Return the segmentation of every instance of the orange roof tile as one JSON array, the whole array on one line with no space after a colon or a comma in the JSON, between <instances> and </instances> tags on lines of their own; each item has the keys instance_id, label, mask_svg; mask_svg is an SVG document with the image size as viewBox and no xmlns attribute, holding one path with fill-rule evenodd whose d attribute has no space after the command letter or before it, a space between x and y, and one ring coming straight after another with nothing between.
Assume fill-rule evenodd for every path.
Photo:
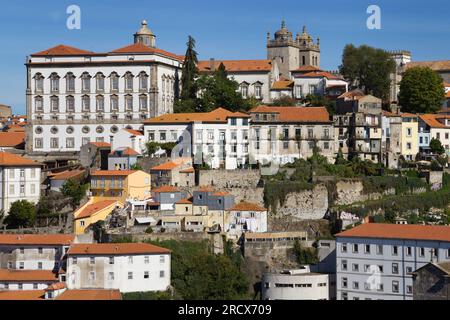
<instances>
[{"instance_id":1,"label":"orange roof tile","mask_svg":"<svg viewBox=\"0 0 450 320\"><path fill-rule=\"evenodd\" d=\"M271 60L214 60L214 66L217 70L222 62L223 63L227 72L236 72L257 71L264 71L268 72L272 70L272 64ZM205 61L199 61L197 66L200 72L211 72L211 60Z\"/></svg>"},{"instance_id":2,"label":"orange roof tile","mask_svg":"<svg viewBox=\"0 0 450 320\"><path fill-rule=\"evenodd\" d=\"M6 291L0 291L0 300L43 300L45 294L44 290L10 290Z\"/></svg>"},{"instance_id":3,"label":"orange roof tile","mask_svg":"<svg viewBox=\"0 0 450 320\"><path fill-rule=\"evenodd\" d=\"M58 282L57 275L50 270L18 270L4 269L0 269L0 281L17 282L41 281L53 281Z\"/></svg>"},{"instance_id":4,"label":"orange roof tile","mask_svg":"<svg viewBox=\"0 0 450 320\"><path fill-rule=\"evenodd\" d=\"M141 131L130 129L123 129L126 131L136 136L143 136L143 132Z\"/></svg>"},{"instance_id":5,"label":"orange roof tile","mask_svg":"<svg viewBox=\"0 0 450 320\"><path fill-rule=\"evenodd\" d=\"M123 148L117 149L111 152L110 155L117 155L118 150L119 151L122 151L122 155L126 156L130 156L139 155L141 154L139 153L133 149L129 147L125 147L127 148Z\"/></svg>"},{"instance_id":6,"label":"orange roof tile","mask_svg":"<svg viewBox=\"0 0 450 320\"><path fill-rule=\"evenodd\" d=\"M177 187L173 186L162 186L160 187L153 190L151 190L155 193L159 193L174 192L178 192L180 191Z\"/></svg>"},{"instance_id":7,"label":"orange roof tile","mask_svg":"<svg viewBox=\"0 0 450 320\"><path fill-rule=\"evenodd\" d=\"M75 238L75 234L0 234L0 244L19 245L69 245L73 242Z\"/></svg>"},{"instance_id":8,"label":"orange roof tile","mask_svg":"<svg viewBox=\"0 0 450 320\"><path fill-rule=\"evenodd\" d=\"M173 160L153 167L149 170L158 171L169 171L181 165L190 161L191 161L191 158L186 158L185 157L176 159Z\"/></svg>"},{"instance_id":9,"label":"orange roof tile","mask_svg":"<svg viewBox=\"0 0 450 320\"><path fill-rule=\"evenodd\" d=\"M25 128L23 127L27 124L25 123L13 123L15 124L8 125L5 131L6 132L13 132L11 133L23 132L23 133L25 132Z\"/></svg>"},{"instance_id":10,"label":"orange roof tile","mask_svg":"<svg viewBox=\"0 0 450 320\"><path fill-rule=\"evenodd\" d=\"M55 283L54 283L48 286L45 290L46 291L60 290L66 288L66 283L64 282L57 282Z\"/></svg>"},{"instance_id":11,"label":"orange roof tile","mask_svg":"<svg viewBox=\"0 0 450 320\"><path fill-rule=\"evenodd\" d=\"M183 170L178 171L181 173L194 173L195 171L193 167L188 168Z\"/></svg>"},{"instance_id":12,"label":"orange roof tile","mask_svg":"<svg viewBox=\"0 0 450 320\"><path fill-rule=\"evenodd\" d=\"M19 166L41 166L41 164L35 161L25 158L19 156L14 154L3 151L0 151L0 166L14 166L12 167Z\"/></svg>"},{"instance_id":13,"label":"orange roof tile","mask_svg":"<svg viewBox=\"0 0 450 320\"><path fill-rule=\"evenodd\" d=\"M78 289L76 290L67 290L62 293L56 297L56 300L122 300L121 292L117 289Z\"/></svg>"},{"instance_id":14,"label":"orange roof tile","mask_svg":"<svg viewBox=\"0 0 450 320\"><path fill-rule=\"evenodd\" d=\"M89 143L99 148L110 148L111 146L111 144L106 142L91 142Z\"/></svg>"},{"instance_id":15,"label":"orange roof tile","mask_svg":"<svg viewBox=\"0 0 450 320\"><path fill-rule=\"evenodd\" d=\"M40 52L38 52L30 55L33 56L68 56L87 55L94 55L95 53L91 51L88 51L69 46L65 45L59 45Z\"/></svg>"},{"instance_id":16,"label":"orange roof tile","mask_svg":"<svg viewBox=\"0 0 450 320\"><path fill-rule=\"evenodd\" d=\"M267 211L267 209L262 207L259 205L254 203L246 202L242 201L231 208L227 210L230 211L257 211L262 212Z\"/></svg>"},{"instance_id":17,"label":"orange roof tile","mask_svg":"<svg viewBox=\"0 0 450 320\"><path fill-rule=\"evenodd\" d=\"M71 245L68 251L67 255L115 255L138 254L165 254L170 253L170 250L150 244L144 243L97 243L93 244L75 244Z\"/></svg>"},{"instance_id":18,"label":"orange roof tile","mask_svg":"<svg viewBox=\"0 0 450 320\"><path fill-rule=\"evenodd\" d=\"M330 80L342 80L342 79L328 72L322 71L314 71L306 73L302 74L296 76L299 78L305 77L308 78L314 78L318 77L322 78L326 78Z\"/></svg>"},{"instance_id":19,"label":"orange roof tile","mask_svg":"<svg viewBox=\"0 0 450 320\"><path fill-rule=\"evenodd\" d=\"M420 61L410 62L406 64L406 69L408 69L414 67L426 67L430 68L435 71L439 71L450 70L450 60L441 60L439 61Z\"/></svg>"},{"instance_id":20,"label":"orange roof tile","mask_svg":"<svg viewBox=\"0 0 450 320\"><path fill-rule=\"evenodd\" d=\"M145 124L168 123L189 123L198 122L221 123L226 123L228 118L237 117L243 117L247 118L250 117L246 114L238 112L234 113L223 108L218 108L208 113L182 113L168 114L153 118L145 120L144 122Z\"/></svg>"},{"instance_id":21,"label":"orange roof tile","mask_svg":"<svg viewBox=\"0 0 450 320\"><path fill-rule=\"evenodd\" d=\"M115 200L103 200L105 201L100 201L86 206L74 219L76 220L89 217L93 215L99 211L107 208L112 205L113 205L118 202Z\"/></svg>"},{"instance_id":22,"label":"orange roof tile","mask_svg":"<svg viewBox=\"0 0 450 320\"><path fill-rule=\"evenodd\" d=\"M96 170L91 173L91 176L127 176L136 172L138 171L136 170Z\"/></svg>"},{"instance_id":23,"label":"orange roof tile","mask_svg":"<svg viewBox=\"0 0 450 320\"><path fill-rule=\"evenodd\" d=\"M220 192L216 192L211 195L213 196L225 196L230 194L229 192L223 191L218 191Z\"/></svg>"},{"instance_id":24,"label":"orange roof tile","mask_svg":"<svg viewBox=\"0 0 450 320\"><path fill-rule=\"evenodd\" d=\"M202 192L215 192L215 189L213 187L209 186L200 186L197 190L197 191Z\"/></svg>"},{"instance_id":25,"label":"orange roof tile","mask_svg":"<svg viewBox=\"0 0 450 320\"><path fill-rule=\"evenodd\" d=\"M155 54L164 56L172 58L176 60L181 61L180 56L173 53L168 52L158 48L151 48L144 45L140 43L136 43L111 51L110 54Z\"/></svg>"},{"instance_id":26,"label":"orange roof tile","mask_svg":"<svg viewBox=\"0 0 450 320\"><path fill-rule=\"evenodd\" d=\"M249 111L252 113L279 113L278 121L281 122L330 122L329 113L325 107L281 107L263 106L259 106Z\"/></svg>"},{"instance_id":27,"label":"orange roof tile","mask_svg":"<svg viewBox=\"0 0 450 320\"><path fill-rule=\"evenodd\" d=\"M419 115L420 119L424 121L427 125L433 128L449 128L450 130L450 126L447 126L443 123L437 120L440 119L444 116L436 114L421 114L423 115Z\"/></svg>"},{"instance_id":28,"label":"orange roof tile","mask_svg":"<svg viewBox=\"0 0 450 320\"><path fill-rule=\"evenodd\" d=\"M53 180L67 180L72 178L76 178L83 175L85 172L85 170L80 169L77 169L73 170L68 170L54 174L50 179Z\"/></svg>"},{"instance_id":29,"label":"orange roof tile","mask_svg":"<svg viewBox=\"0 0 450 320\"><path fill-rule=\"evenodd\" d=\"M178 204L190 204L194 203L192 201L192 197L184 199L183 199L175 203Z\"/></svg>"},{"instance_id":30,"label":"orange roof tile","mask_svg":"<svg viewBox=\"0 0 450 320\"><path fill-rule=\"evenodd\" d=\"M304 72L319 71L323 71L319 68L314 66L302 66L296 69L290 70L293 72Z\"/></svg>"},{"instance_id":31,"label":"orange roof tile","mask_svg":"<svg viewBox=\"0 0 450 320\"><path fill-rule=\"evenodd\" d=\"M18 147L22 146L25 142L25 132L0 132L0 147Z\"/></svg>"},{"instance_id":32,"label":"orange roof tile","mask_svg":"<svg viewBox=\"0 0 450 320\"><path fill-rule=\"evenodd\" d=\"M353 100L357 100L365 96L365 95L363 91L359 89L354 89L356 90L349 91L344 93L338 97L338 99Z\"/></svg>"},{"instance_id":33,"label":"orange roof tile","mask_svg":"<svg viewBox=\"0 0 450 320\"><path fill-rule=\"evenodd\" d=\"M291 89L294 83L294 81L290 80L282 80L278 81L275 81L273 84L271 89L274 90L284 90Z\"/></svg>"},{"instance_id":34,"label":"orange roof tile","mask_svg":"<svg viewBox=\"0 0 450 320\"><path fill-rule=\"evenodd\" d=\"M397 239L418 240L441 241L450 242L450 226L420 225L413 225L409 224L405 225L397 224L365 223L348 230L337 234L336 237L357 237L376 238Z\"/></svg>"}]
</instances>

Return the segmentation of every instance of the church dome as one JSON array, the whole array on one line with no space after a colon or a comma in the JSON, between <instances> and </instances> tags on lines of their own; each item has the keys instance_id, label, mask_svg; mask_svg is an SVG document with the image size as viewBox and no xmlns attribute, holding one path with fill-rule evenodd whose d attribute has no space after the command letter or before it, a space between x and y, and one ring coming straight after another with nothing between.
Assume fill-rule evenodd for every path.
<instances>
[{"instance_id":1,"label":"church dome","mask_svg":"<svg viewBox=\"0 0 450 320\"><path fill-rule=\"evenodd\" d=\"M275 39L283 39L283 40L292 38L292 34L286 27L285 21L283 20L281 25L281 29L275 32Z\"/></svg>"},{"instance_id":2,"label":"church dome","mask_svg":"<svg viewBox=\"0 0 450 320\"><path fill-rule=\"evenodd\" d=\"M155 46L155 40L156 36L154 34L148 27L147 21L143 20L141 24L141 28L134 34L134 43L140 43L145 45L145 46L154 48Z\"/></svg>"},{"instance_id":3,"label":"church dome","mask_svg":"<svg viewBox=\"0 0 450 320\"><path fill-rule=\"evenodd\" d=\"M148 28L148 24L146 20L143 20L141 24L141 28L136 32L136 35L154 35L154 33Z\"/></svg>"}]
</instances>

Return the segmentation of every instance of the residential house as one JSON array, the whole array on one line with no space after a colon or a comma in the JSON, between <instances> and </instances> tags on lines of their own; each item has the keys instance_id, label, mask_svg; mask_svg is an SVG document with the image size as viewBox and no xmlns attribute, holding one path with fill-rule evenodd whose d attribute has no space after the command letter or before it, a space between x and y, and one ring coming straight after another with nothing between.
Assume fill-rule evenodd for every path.
<instances>
[{"instance_id":1,"label":"residential house","mask_svg":"<svg viewBox=\"0 0 450 320\"><path fill-rule=\"evenodd\" d=\"M60 172L52 174L49 174L50 186L50 190L55 191L60 191L62 186L69 180L76 180L80 181L81 180L85 177L86 171L83 169L75 169L73 170L67 170Z\"/></svg>"},{"instance_id":2,"label":"residential house","mask_svg":"<svg viewBox=\"0 0 450 320\"><path fill-rule=\"evenodd\" d=\"M157 209L163 211L171 211L175 209L175 203L181 200L186 198L187 194L185 191L181 191L178 187L172 186L162 186L152 190L152 200L151 204L157 206Z\"/></svg>"},{"instance_id":3,"label":"residential house","mask_svg":"<svg viewBox=\"0 0 450 320\"><path fill-rule=\"evenodd\" d=\"M81 147L79 157L81 165L86 168L93 168L99 170L108 170L108 156L111 151L111 144L106 142L92 142L85 144Z\"/></svg>"},{"instance_id":4,"label":"residential house","mask_svg":"<svg viewBox=\"0 0 450 320\"><path fill-rule=\"evenodd\" d=\"M395 300L412 300L414 295L412 273L431 261L438 263L450 261L450 226L425 225L365 223L340 233L336 235L337 295L337 300L368 300L372 299Z\"/></svg>"},{"instance_id":5,"label":"residential house","mask_svg":"<svg viewBox=\"0 0 450 320\"><path fill-rule=\"evenodd\" d=\"M59 281L56 273L50 270L22 270L4 269L0 269L0 291L7 290L44 290L50 285Z\"/></svg>"},{"instance_id":6,"label":"residential house","mask_svg":"<svg viewBox=\"0 0 450 320\"><path fill-rule=\"evenodd\" d=\"M93 289L97 288L110 289L119 289L121 293L132 292L165 291L170 286L171 272L171 252L167 249L149 244L139 243L101 243L97 244L75 244L71 246L67 254L67 286L69 290L76 289Z\"/></svg>"},{"instance_id":7,"label":"residential house","mask_svg":"<svg viewBox=\"0 0 450 320\"><path fill-rule=\"evenodd\" d=\"M413 300L450 300L450 262L435 263L431 262L414 271L413 276Z\"/></svg>"},{"instance_id":8,"label":"residential house","mask_svg":"<svg viewBox=\"0 0 450 320\"><path fill-rule=\"evenodd\" d=\"M286 79L285 80L284 78L274 82L270 90L270 96L272 101L277 99L284 98L293 98L293 93L294 81Z\"/></svg>"},{"instance_id":9,"label":"residential house","mask_svg":"<svg viewBox=\"0 0 450 320\"><path fill-rule=\"evenodd\" d=\"M91 172L91 190L92 196L116 199L124 203L129 199L134 200L145 200L150 198L151 178L149 174L140 170L99 170Z\"/></svg>"},{"instance_id":10,"label":"residential house","mask_svg":"<svg viewBox=\"0 0 450 320\"><path fill-rule=\"evenodd\" d=\"M121 147L111 152L108 156L108 170L130 170L134 169L134 165L136 165L138 158L141 155L133 149L129 147Z\"/></svg>"},{"instance_id":11,"label":"residential house","mask_svg":"<svg viewBox=\"0 0 450 320\"><path fill-rule=\"evenodd\" d=\"M224 230L230 238L240 239L242 233L249 232L254 233L263 232L267 232L267 214L268 210L255 203L241 202L226 210L228 215L225 223Z\"/></svg>"},{"instance_id":12,"label":"residential house","mask_svg":"<svg viewBox=\"0 0 450 320\"><path fill-rule=\"evenodd\" d=\"M0 149L0 208L7 216L12 203L21 200L25 200L36 204L40 200L41 172L41 164L37 162L5 151Z\"/></svg>"},{"instance_id":13,"label":"residential house","mask_svg":"<svg viewBox=\"0 0 450 320\"><path fill-rule=\"evenodd\" d=\"M299 100L304 98L308 95L320 96L335 100L339 96L348 91L348 83L342 78L329 72L323 71L315 67L309 66L311 67L301 67L291 71L292 77L294 82L293 87L293 97ZM312 70L305 72L305 68L309 68Z\"/></svg>"},{"instance_id":14,"label":"residential house","mask_svg":"<svg viewBox=\"0 0 450 320\"><path fill-rule=\"evenodd\" d=\"M182 150L182 157L193 156L195 165L205 163L214 169L219 168L223 168L231 170L248 165L249 161L248 146L248 134L250 127L249 120L250 116L246 114L238 112L232 112L222 108L218 108L210 112L204 113L183 113L169 114L150 119L144 121L144 130L148 141L167 142L175 142L178 144L176 150L172 151L180 156Z\"/></svg>"},{"instance_id":15,"label":"residential house","mask_svg":"<svg viewBox=\"0 0 450 320\"><path fill-rule=\"evenodd\" d=\"M338 144L337 148L340 148L345 156L350 159L357 155L362 160L370 160L376 163L381 162L382 120L382 100L370 95L365 95L361 90L353 90L338 97L336 107L336 113L334 116L335 134L337 137Z\"/></svg>"},{"instance_id":16,"label":"residential house","mask_svg":"<svg viewBox=\"0 0 450 320\"><path fill-rule=\"evenodd\" d=\"M87 228L98 221L104 221L115 209L119 208L123 208L124 204L122 202L112 199L105 199L101 197L91 197L88 202L83 205L74 212L74 230L75 234L83 234Z\"/></svg>"},{"instance_id":17,"label":"residential house","mask_svg":"<svg viewBox=\"0 0 450 320\"><path fill-rule=\"evenodd\" d=\"M183 158L174 159L165 163L155 166L150 169L150 173L152 178L152 186L156 187L165 185L178 186L193 186L195 183L195 173L192 162L192 158L187 157Z\"/></svg>"},{"instance_id":18,"label":"residential house","mask_svg":"<svg viewBox=\"0 0 450 320\"><path fill-rule=\"evenodd\" d=\"M252 159L256 162L262 163L275 161L281 164L292 162L296 159L301 158L305 159L313 155L315 148L319 148L321 154L326 157L331 161L334 157L335 150L334 141L334 131L333 124L325 107L281 107L259 106L249 111L252 118L251 130L252 134L250 150Z\"/></svg>"},{"instance_id":19,"label":"residential house","mask_svg":"<svg viewBox=\"0 0 450 320\"><path fill-rule=\"evenodd\" d=\"M25 132L0 132L0 148L7 150L16 149L23 150L25 146Z\"/></svg>"},{"instance_id":20,"label":"residential house","mask_svg":"<svg viewBox=\"0 0 450 320\"><path fill-rule=\"evenodd\" d=\"M111 146L113 150L121 148L125 148L127 147L132 149L136 152L140 154L144 154L146 150L145 143L145 137L143 131L136 130L125 128L120 130L112 137L111 142Z\"/></svg>"},{"instance_id":21,"label":"residential house","mask_svg":"<svg viewBox=\"0 0 450 320\"><path fill-rule=\"evenodd\" d=\"M450 115L432 114L423 114L419 116L419 133L429 133L430 142L432 138L439 140L444 148L447 155L450 155Z\"/></svg>"},{"instance_id":22,"label":"residential house","mask_svg":"<svg viewBox=\"0 0 450 320\"><path fill-rule=\"evenodd\" d=\"M274 82L279 80L279 71L277 62L273 60L219 60L211 59L208 61L199 61L197 66L199 70L200 74L211 74L219 68L220 64L223 64L226 70L228 77L239 83L239 90L243 98L246 99L252 97L263 103L271 103L271 89Z\"/></svg>"}]
</instances>

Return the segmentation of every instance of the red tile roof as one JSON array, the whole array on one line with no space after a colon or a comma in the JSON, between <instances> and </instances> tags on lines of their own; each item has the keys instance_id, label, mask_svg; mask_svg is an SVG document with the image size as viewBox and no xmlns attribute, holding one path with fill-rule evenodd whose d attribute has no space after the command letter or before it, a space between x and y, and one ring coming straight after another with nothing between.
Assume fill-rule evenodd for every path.
<instances>
[{"instance_id":1,"label":"red tile roof","mask_svg":"<svg viewBox=\"0 0 450 320\"><path fill-rule=\"evenodd\" d=\"M195 171L193 167L192 167L178 171L181 173L194 173Z\"/></svg>"},{"instance_id":2,"label":"red tile roof","mask_svg":"<svg viewBox=\"0 0 450 320\"><path fill-rule=\"evenodd\" d=\"M151 190L155 193L162 193L173 192L177 192L181 191L176 187L174 186L162 186L158 188Z\"/></svg>"},{"instance_id":3,"label":"red tile roof","mask_svg":"<svg viewBox=\"0 0 450 320\"><path fill-rule=\"evenodd\" d=\"M365 223L348 230L337 234L336 237L356 237L379 238L395 239L416 240L443 241L450 242L450 226L419 225L413 225L409 224L405 225L395 224Z\"/></svg>"},{"instance_id":4,"label":"red tile roof","mask_svg":"<svg viewBox=\"0 0 450 320\"><path fill-rule=\"evenodd\" d=\"M290 70L293 72L305 72L303 73L314 71L323 71L319 68L314 66L302 66L296 69Z\"/></svg>"},{"instance_id":5,"label":"red tile roof","mask_svg":"<svg viewBox=\"0 0 450 320\"><path fill-rule=\"evenodd\" d=\"M76 169L74 170L68 170L61 172L53 174L50 178L52 180L67 180L72 178L76 178L82 176L85 172L85 170L80 169Z\"/></svg>"},{"instance_id":6,"label":"red tile roof","mask_svg":"<svg viewBox=\"0 0 450 320\"><path fill-rule=\"evenodd\" d=\"M408 69L414 67L426 67L430 68L435 71L441 71L450 70L450 60L441 60L439 61L420 61L410 62L406 64L406 69Z\"/></svg>"},{"instance_id":7,"label":"red tile roof","mask_svg":"<svg viewBox=\"0 0 450 320\"><path fill-rule=\"evenodd\" d=\"M170 250L150 244L144 243L98 243L94 244L75 244L71 245L67 254L70 255L116 255L139 254L165 254L170 253Z\"/></svg>"},{"instance_id":8,"label":"red tile roof","mask_svg":"<svg viewBox=\"0 0 450 320\"><path fill-rule=\"evenodd\" d=\"M13 167L22 166L41 166L41 164L35 161L10 153L4 151L0 151L0 166L9 166Z\"/></svg>"},{"instance_id":9,"label":"red tile roof","mask_svg":"<svg viewBox=\"0 0 450 320\"><path fill-rule=\"evenodd\" d=\"M25 132L0 132L0 147L9 147L14 148L21 147L25 142Z\"/></svg>"},{"instance_id":10,"label":"red tile roof","mask_svg":"<svg viewBox=\"0 0 450 320\"><path fill-rule=\"evenodd\" d=\"M326 78L330 80L342 80L342 79L328 72L318 71L315 71L311 72L299 75L296 77L303 78L301 77L311 78L315 78L317 77L322 78Z\"/></svg>"},{"instance_id":11,"label":"red tile roof","mask_svg":"<svg viewBox=\"0 0 450 320\"><path fill-rule=\"evenodd\" d=\"M325 107L281 107L263 106L259 106L249 111L252 113L279 113L278 121L281 122L330 122L329 113Z\"/></svg>"},{"instance_id":12,"label":"red tile roof","mask_svg":"<svg viewBox=\"0 0 450 320\"><path fill-rule=\"evenodd\" d=\"M65 245L69 245L73 242L75 238L75 234L0 234L0 244L7 245Z\"/></svg>"},{"instance_id":13,"label":"red tile roof","mask_svg":"<svg viewBox=\"0 0 450 320\"><path fill-rule=\"evenodd\" d=\"M228 210L229 211L253 211L262 212L267 211L267 209L262 207L259 205L254 203L246 202L245 203L244 201L237 204Z\"/></svg>"},{"instance_id":14,"label":"red tile roof","mask_svg":"<svg viewBox=\"0 0 450 320\"><path fill-rule=\"evenodd\" d=\"M40 52L38 52L30 55L33 56L69 56L88 55L94 55L95 53L91 51L88 51L69 46L65 45L59 45Z\"/></svg>"},{"instance_id":15,"label":"red tile roof","mask_svg":"<svg viewBox=\"0 0 450 320\"><path fill-rule=\"evenodd\" d=\"M136 170L96 170L91 173L91 176L127 176L136 172L138 171Z\"/></svg>"},{"instance_id":16,"label":"red tile roof","mask_svg":"<svg viewBox=\"0 0 450 320\"><path fill-rule=\"evenodd\" d=\"M101 201L88 205L80 212L78 214L74 219L76 220L89 217L93 215L99 211L107 208L113 205L118 202L115 200L103 200L105 201Z\"/></svg>"},{"instance_id":17,"label":"red tile roof","mask_svg":"<svg viewBox=\"0 0 450 320\"><path fill-rule=\"evenodd\" d=\"M136 136L143 136L143 132L141 131L130 129L123 129L126 131Z\"/></svg>"},{"instance_id":18,"label":"red tile roof","mask_svg":"<svg viewBox=\"0 0 450 320\"><path fill-rule=\"evenodd\" d=\"M178 204L190 204L194 203L192 201L192 197L190 198L183 199L175 203Z\"/></svg>"},{"instance_id":19,"label":"red tile roof","mask_svg":"<svg viewBox=\"0 0 450 320\"><path fill-rule=\"evenodd\" d=\"M125 148L117 149L111 152L110 155L117 155L115 154L119 151L122 151L122 155L129 156L140 155L140 153L139 153L133 149L129 147L127 147Z\"/></svg>"},{"instance_id":20,"label":"red tile roof","mask_svg":"<svg viewBox=\"0 0 450 320\"><path fill-rule=\"evenodd\" d=\"M49 291L65 289L66 287L66 283L64 282L58 282L54 283L48 286L45 290L45 291Z\"/></svg>"},{"instance_id":21,"label":"red tile roof","mask_svg":"<svg viewBox=\"0 0 450 320\"><path fill-rule=\"evenodd\" d=\"M155 54L165 56L179 61L183 61L182 60L179 55L165 51L161 49L148 47L140 43L136 43L111 51L110 54Z\"/></svg>"},{"instance_id":22,"label":"red tile roof","mask_svg":"<svg viewBox=\"0 0 450 320\"><path fill-rule=\"evenodd\" d=\"M271 90L286 90L291 89L294 83L294 81L290 80L278 80L280 81L275 81L272 86Z\"/></svg>"},{"instance_id":23,"label":"red tile roof","mask_svg":"<svg viewBox=\"0 0 450 320\"><path fill-rule=\"evenodd\" d=\"M215 189L213 187L209 186L200 186L197 191L202 192L215 192Z\"/></svg>"},{"instance_id":24,"label":"red tile roof","mask_svg":"<svg viewBox=\"0 0 450 320\"><path fill-rule=\"evenodd\" d=\"M56 300L122 300L121 292L117 289L79 289L77 290L67 290L62 293L56 297Z\"/></svg>"},{"instance_id":25,"label":"red tile roof","mask_svg":"<svg viewBox=\"0 0 450 320\"><path fill-rule=\"evenodd\" d=\"M0 291L0 301L3 300L43 300L45 294L44 290L9 290L7 291Z\"/></svg>"},{"instance_id":26,"label":"red tile roof","mask_svg":"<svg viewBox=\"0 0 450 320\"><path fill-rule=\"evenodd\" d=\"M223 191L218 191L220 192L216 192L211 195L213 196L225 196L230 194L229 192Z\"/></svg>"},{"instance_id":27,"label":"red tile roof","mask_svg":"<svg viewBox=\"0 0 450 320\"><path fill-rule=\"evenodd\" d=\"M149 170L158 171L169 171L181 165L189 162L192 161L191 158L185 157L181 157L183 158L178 158L156 166L153 167Z\"/></svg>"},{"instance_id":28,"label":"red tile roof","mask_svg":"<svg viewBox=\"0 0 450 320\"><path fill-rule=\"evenodd\" d=\"M145 124L168 123L190 123L197 122L220 123L226 123L228 118L238 117L247 118L250 116L244 113L236 112L232 112L227 110L223 108L218 108L208 113L182 113L168 114L153 118L145 120L144 122Z\"/></svg>"},{"instance_id":29,"label":"red tile roof","mask_svg":"<svg viewBox=\"0 0 450 320\"><path fill-rule=\"evenodd\" d=\"M447 126L443 123L438 120L439 119L445 118L446 117L441 115L435 114L421 114L423 115L419 115L420 119L424 121L427 125L433 128L446 128L450 129L450 126Z\"/></svg>"},{"instance_id":30,"label":"red tile roof","mask_svg":"<svg viewBox=\"0 0 450 320\"><path fill-rule=\"evenodd\" d=\"M264 71L268 72L272 70L272 64L271 60L214 60L214 66L217 70L222 62L223 63L227 72L237 72L258 71ZM200 72L211 72L211 60L205 61L199 61L197 66Z\"/></svg>"},{"instance_id":31,"label":"red tile roof","mask_svg":"<svg viewBox=\"0 0 450 320\"><path fill-rule=\"evenodd\" d=\"M45 281L51 281L58 282L57 275L50 270L18 270L4 269L0 269L0 281L17 282Z\"/></svg>"},{"instance_id":32,"label":"red tile roof","mask_svg":"<svg viewBox=\"0 0 450 320\"><path fill-rule=\"evenodd\" d=\"M111 144L106 142L91 142L89 143L99 148L110 148L111 146Z\"/></svg>"}]
</instances>

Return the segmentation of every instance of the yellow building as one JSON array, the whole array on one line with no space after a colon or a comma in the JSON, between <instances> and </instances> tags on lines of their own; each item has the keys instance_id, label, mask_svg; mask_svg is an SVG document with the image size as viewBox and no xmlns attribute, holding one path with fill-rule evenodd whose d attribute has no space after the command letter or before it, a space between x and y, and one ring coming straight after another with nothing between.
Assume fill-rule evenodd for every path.
<instances>
[{"instance_id":1,"label":"yellow building","mask_svg":"<svg viewBox=\"0 0 450 320\"><path fill-rule=\"evenodd\" d=\"M145 200L151 197L150 191L151 187L151 175L141 170L99 170L91 173L91 191L93 196L119 200L126 203L127 199L138 200Z\"/></svg>"},{"instance_id":2,"label":"yellow building","mask_svg":"<svg viewBox=\"0 0 450 320\"><path fill-rule=\"evenodd\" d=\"M123 203L119 201L112 199L105 199L101 197L91 197L89 201L78 209L74 214L74 231L76 235L85 233L86 228L98 221L104 221L108 215L111 214L114 209L118 207L123 208Z\"/></svg>"},{"instance_id":3,"label":"yellow building","mask_svg":"<svg viewBox=\"0 0 450 320\"><path fill-rule=\"evenodd\" d=\"M410 161L414 160L418 152L419 154L419 139L418 120L418 116L414 114L406 113L402 113L401 116L402 120L401 131L401 154L405 159Z\"/></svg>"}]
</instances>

